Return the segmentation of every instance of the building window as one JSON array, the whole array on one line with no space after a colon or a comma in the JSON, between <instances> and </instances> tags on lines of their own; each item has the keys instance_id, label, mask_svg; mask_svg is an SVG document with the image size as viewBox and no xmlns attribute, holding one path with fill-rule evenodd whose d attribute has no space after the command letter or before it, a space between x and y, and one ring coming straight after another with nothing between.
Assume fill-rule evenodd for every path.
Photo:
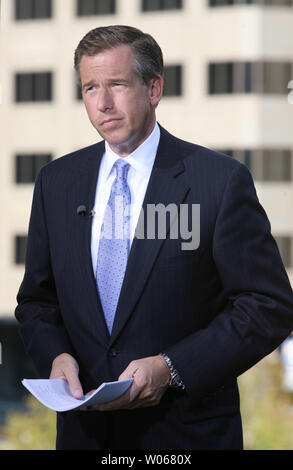
<instances>
[{"instance_id":1,"label":"building window","mask_svg":"<svg viewBox=\"0 0 293 470\"><path fill-rule=\"evenodd\" d=\"M14 239L14 261L17 265L26 263L25 262L26 252L27 240L27 236L23 235L16 235Z\"/></svg>"},{"instance_id":2,"label":"building window","mask_svg":"<svg viewBox=\"0 0 293 470\"><path fill-rule=\"evenodd\" d=\"M15 102L35 102L52 101L52 73L48 72L42 73L17 73L15 76Z\"/></svg>"},{"instance_id":3,"label":"building window","mask_svg":"<svg viewBox=\"0 0 293 470\"><path fill-rule=\"evenodd\" d=\"M287 94L289 81L292 79L292 68L291 63L273 62L265 62L263 65L262 75L263 73L263 92L266 94Z\"/></svg>"},{"instance_id":4,"label":"building window","mask_svg":"<svg viewBox=\"0 0 293 470\"><path fill-rule=\"evenodd\" d=\"M76 99L80 101L81 100L83 99L82 94L82 90L80 85L78 84L76 84Z\"/></svg>"},{"instance_id":5,"label":"building window","mask_svg":"<svg viewBox=\"0 0 293 470\"><path fill-rule=\"evenodd\" d=\"M164 68L164 96L178 96L182 95L182 66L180 65L169 65Z\"/></svg>"},{"instance_id":6,"label":"building window","mask_svg":"<svg viewBox=\"0 0 293 470\"><path fill-rule=\"evenodd\" d=\"M209 94L232 93L233 91L233 64L229 62L224 63L213 63L209 64Z\"/></svg>"},{"instance_id":7,"label":"building window","mask_svg":"<svg viewBox=\"0 0 293 470\"><path fill-rule=\"evenodd\" d=\"M77 0L77 16L103 15L104 14L114 14L116 11L116 0Z\"/></svg>"},{"instance_id":8,"label":"building window","mask_svg":"<svg viewBox=\"0 0 293 470\"><path fill-rule=\"evenodd\" d=\"M212 7L222 6L241 5L250 5L271 6L292 6L293 4L293 0L208 0L209 2L209 6Z\"/></svg>"},{"instance_id":9,"label":"building window","mask_svg":"<svg viewBox=\"0 0 293 470\"><path fill-rule=\"evenodd\" d=\"M292 78L292 64L289 62L220 62L216 63L210 63L208 67L208 92L212 95L216 94L247 93L280 94L287 95L288 91L288 84Z\"/></svg>"},{"instance_id":10,"label":"building window","mask_svg":"<svg viewBox=\"0 0 293 470\"><path fill-rule=\"evenodd\" d=\"M37 175L42 166L48 163L52 160L52 154L27 154L25 155L15 155L15 182L19 184L22 183L34 183Z\"/></svg>"},{"instance_id":11,"label":"building window","mask_svg":"<svg viewBox=\"0 0 293 470\"><path fill-rule=\"evenodd\" d=\"M233 5L234 4L234 0L209 0L209 5L210 7L221 6Z\"/></svg>"},{"instance_id":12,"label":"building window","mask_svg":"<svg viewBox=\"0 0 293 470\"><path fill-rule=\"evenodd\" d=\"M175 9L182 9L182 0L142 0L142 11L146 12L149 11L172 10Z\"/></svg>"},{"instance_id":13,"label":"building window","mask_svg":"<svg viewBox=\"0 0 293 470\"><path fill-rule=\"evenodd\" d=\"M255 181L272 182L288 182L292 181L292 152L288 149L252 149L221 149L220 152L233 157L248 167Z\"/></svg>"},{"instance_id":14,"label":"building window","mask_svg":"<svg viewBox=\"0 0 293 470\"><path fill-rule=\"evenodd\" d=\"M39 19L52 18L52 0L15 0L14 4L15 6L15 20Z\"/></svg>"},{"instance_id":15,"label":"building window","mask_svg":"<svg viewBox=\"0 0 293 470\"><path fill-rule=\"evenodd\" d=\"M277 150L265 149L262 154L263 162L263 181L292 181L292 159L290 150Z\"/></svg>"},{"instance_id":16,"label":"building window","mask_svg":"<svg viewBox=\"0 0 293 470\"><path fill-rule=\"evenodd\" d=\"M293 250L292 249L293 240L292 237L288 236L274 236L275 239L279 249L281 257L286 268L292 268L293 264L292 255Z\"/></svg>"}]
</instances>

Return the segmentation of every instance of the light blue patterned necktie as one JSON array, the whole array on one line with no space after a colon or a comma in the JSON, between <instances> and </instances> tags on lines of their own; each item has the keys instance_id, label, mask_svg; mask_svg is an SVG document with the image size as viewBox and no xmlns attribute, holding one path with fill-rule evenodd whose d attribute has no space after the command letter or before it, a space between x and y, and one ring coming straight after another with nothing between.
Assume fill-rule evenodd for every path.
<instances>
[{"instance_id":1,"label":"light blue patterned necktie","mask_svg":"<svg viewBox=\"0 0 293 470\"><path fill-rule=\"evenodd\" d=\"M102 226L98 252L96 275L97 286L106 321L110 334L112 330L116 309L125 272L130 248L129 232L130 228L130 219L129 212L131 201L131 196L130 189L127 182L127 176L130 165L120 157L113 165L117 173L111 188L111 192L105 212Z\"/></svg>"}]
</instances>

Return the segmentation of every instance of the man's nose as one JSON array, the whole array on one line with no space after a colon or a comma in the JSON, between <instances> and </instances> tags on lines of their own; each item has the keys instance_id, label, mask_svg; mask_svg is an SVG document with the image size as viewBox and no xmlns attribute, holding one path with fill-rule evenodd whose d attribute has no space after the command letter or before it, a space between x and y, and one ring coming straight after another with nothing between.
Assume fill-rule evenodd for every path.
<instances>
[{"instance_id":1,"label":"man's nose","mask_svg":"<svg viewBox=\"0 0 293 470\"><path fill-rule=\"evenodd\" d=\"M98 94L97 107L99 111L104 112L108 109L112 109L113 107L113 100L110 91L107 89L100 89Z\"/></svg>"}]
</instances>

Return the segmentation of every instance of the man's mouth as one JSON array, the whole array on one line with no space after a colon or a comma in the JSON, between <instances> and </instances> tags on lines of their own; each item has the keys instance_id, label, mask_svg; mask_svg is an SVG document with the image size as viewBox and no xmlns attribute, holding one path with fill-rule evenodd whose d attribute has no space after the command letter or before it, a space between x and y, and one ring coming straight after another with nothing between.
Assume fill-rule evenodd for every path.
<instances>
[{"instance_id":1,"label":"man's mouth","mask_svg":"<svg viewBox=\"0 0 293 470\"><path fill-rule=\"evenodd\" d=\"M110 118L105 120L101 123L101 126L110 126L114 124L120 120L121 119L114 118Z\"/></svg>"}]
</instances>

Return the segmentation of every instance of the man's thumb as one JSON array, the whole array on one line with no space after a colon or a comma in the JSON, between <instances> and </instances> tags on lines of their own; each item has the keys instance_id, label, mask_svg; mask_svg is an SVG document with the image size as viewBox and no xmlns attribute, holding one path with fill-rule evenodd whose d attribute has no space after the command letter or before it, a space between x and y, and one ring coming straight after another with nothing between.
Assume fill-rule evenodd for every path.
<instances>
[{"instance_id":1,"label":"man's thumb","mask_svg":"<svg viewBox=\"0 0 293 470\"><path fill-rule=\"evenodd\" d=\"M73 397L78 399L82 397L84 395L82 387L79 380L77 376L71 376L73 375L67 377L71 393L73 396Z\"/></svg>"}]
</instances>

